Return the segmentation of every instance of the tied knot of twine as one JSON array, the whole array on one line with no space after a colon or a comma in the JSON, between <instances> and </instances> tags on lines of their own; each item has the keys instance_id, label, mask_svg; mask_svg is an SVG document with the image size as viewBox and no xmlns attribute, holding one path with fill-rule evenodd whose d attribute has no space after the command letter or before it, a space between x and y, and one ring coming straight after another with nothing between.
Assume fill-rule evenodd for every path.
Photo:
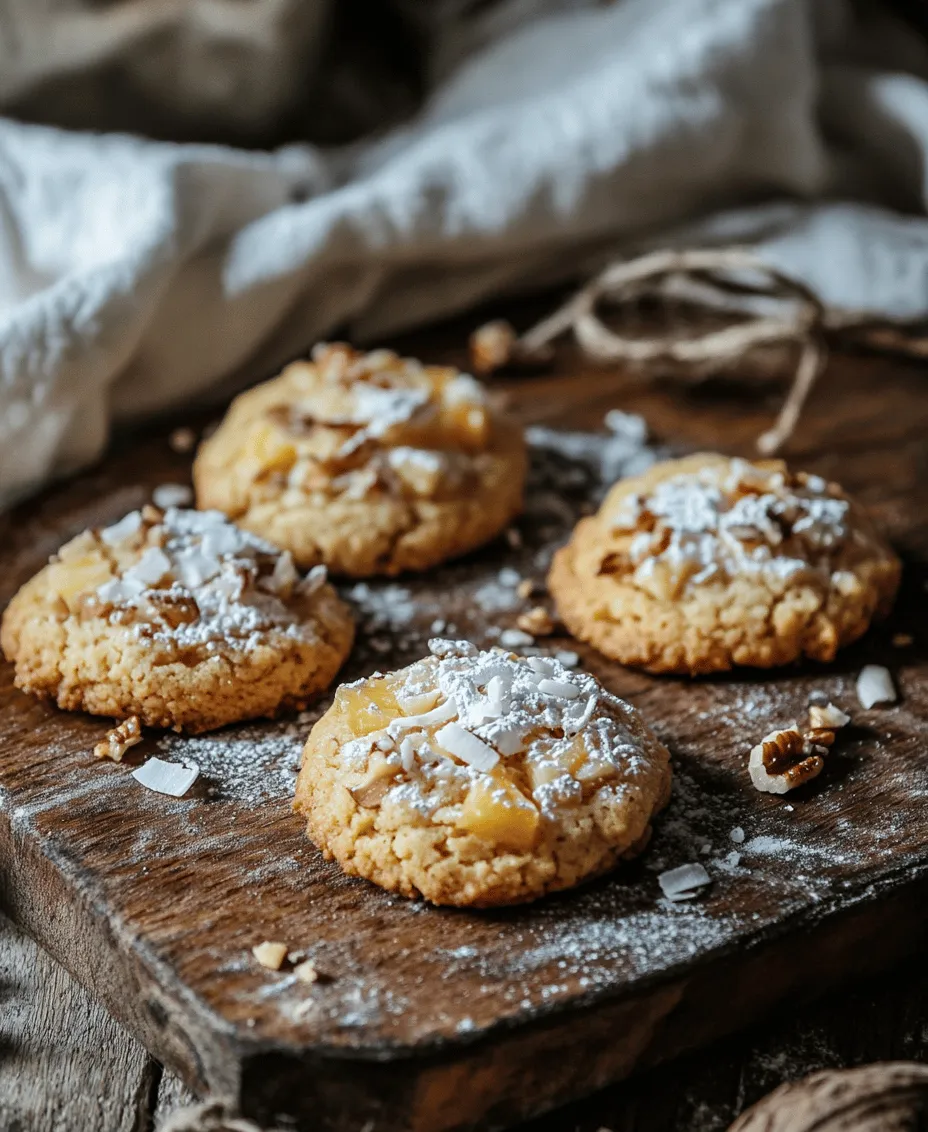
<instances>
[{"instance_id":1,"label":"tied knot of twine","mask_svg":"<svg viewBox=\"0 0 928 1132\"><path fill-rule=\"evenodd\" d=\"M536 363L550 360L553 341L570 331L586 355L603 363L618 363L646 375L673 374L693 380L744 362L748 353L766 348L790 348L796 359L790 388L773 426L757 438L756 446L765 456L780 451L794 433L807 398L825 368L828 354L826 336L841 331L847 342L924 357L925 339L867 313L840 315L828 309L810 287L768 264L747 248L736 247L720 249L660 250L611 264L553 312L518 338L505 323L488 324L470 339L475 369L486 373L510 362ZM626 325L605 322L606 308L625 313L645 300L682 303L729 316L724 325L707 325L682 318L657 332L635 332ZM480 336L495 327L495 338Z\"/></svg>"}]
</instances>

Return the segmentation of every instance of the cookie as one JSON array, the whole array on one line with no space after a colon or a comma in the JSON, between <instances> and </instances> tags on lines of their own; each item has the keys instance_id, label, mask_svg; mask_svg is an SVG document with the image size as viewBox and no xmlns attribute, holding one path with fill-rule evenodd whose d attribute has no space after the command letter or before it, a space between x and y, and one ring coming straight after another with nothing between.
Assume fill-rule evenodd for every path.
<instances>
[{"instance_id":1,"label":"cookie","mask_svg":"<svg viewBox=\"0 0 928 1132\"><path fill-rule=\"evenodd\" d=\"M334 858L345 871L412 898L420 895L435 904L484 907L526 902L600 874L646 847L652 817L669 799L671 773L668 753L631 706L603 689L591 675L567 669L553 659L517 656L499 649L480 652L467 642L432 641L432 655L401 670L339 687L332 707L314 727L304 748L294 807L307 818L307 834L329 859Z\"/></svg>"},{"instance_id":2,"label":"cookie","mask_svg":"<svg viewBox=\"0 0 928 1132\"><path fill-rule=\"evenodd\" d=\"M353 624L349 611L330 586L321 567L302 579L288 554L232 525L222 513L145 507L105 529L88 531L76 537L15 595L3 617L0 646L14 666L17 687L65 708L121 718L137 715L145 725L199 733L231 722L300 708L331 682L353 644Z\"/></svg>"},{"instance_id":3,"label":"cookie","mask_svg":"<svg viewBox=\"0 0 928 1132\"><path fill-rule=\"evenodd\" d=\"M839 648L862 636L873 620L888 613L900 580L901 563L858 506L836 485L814 475L789 472L782 461L752 462L709 453L657 464L642 475L615 483L596 515L579 522L568 544L554 555L548 586L570 631L612 659L656 673L712 673L738 665L768 667L787 664L803 657L830 662Z\"/></svg>"},{"instance_id":4,"label":"cookie","mask_svg":"<svg viewBox=\"0 0 928 1132\"><path fill-rule=\"evenodd\" d=\"M427 366L382 349L364 355L345 345L321 345L313 351L312 361L291 364L278 377L241 395L230 408L218 431L201 446L193 469L199 507L219 508L243 527L290 551L303 569L321 563L337 574L360 577L426 569L480 546L498 535L521 509L527 453L520 428L489 408L484 388L471 377L452 368Z\"/></svg>"}]
</instances>

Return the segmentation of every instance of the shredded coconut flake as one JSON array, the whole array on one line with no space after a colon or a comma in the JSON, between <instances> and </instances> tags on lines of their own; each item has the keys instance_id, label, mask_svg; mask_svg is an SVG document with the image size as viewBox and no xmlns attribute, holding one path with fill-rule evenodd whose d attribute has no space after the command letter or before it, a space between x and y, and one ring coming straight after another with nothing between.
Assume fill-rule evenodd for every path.
<instances>
[{"instance_id":1,"label":"shredded coconut flake","mask_svg":"<svg viewBox=\"0 0 928 1132\"><path fill-rule=\"evenodd\" d=\"M399 704L414 704L425 695L440 702L426 712L392 718L381 729L351 740L340 748L346 768L357 771L365 783L371 758L384 736L399 747L385 751L392 778L376 804L408 806L425 817L460 798L460 784L467 786L516 755L529 769L531 799L543 814L551 814L562 806L575 804L590 791L607 788L616 777L631 778L646 766L629 705L608 693L589 674L569 672L553 658L519 657L497 648L480 652L467 642L431 641L432 655L406 669L405 682L392 690Z\"/></svg>"},{"instance_id":2,"label":"shredded coconut flake","mask_svg":"<svg viewBox=\"0 0 928 1132\"><path fill-rule=\"evenodd\" d=\"M222 513L191 511L171 507L147 520L136 511L99 535L116 554L129 562L117 577L96 588L97 601L115 608L108 616L117 623L126 624L125 610L130 610L132 631L145 638L169 640L180 647L214 648L231 640L256 644L270 632L302 640L314 637L314 627L287 607L285 601L296 587L304 597L310 596L325 582L325 571L316 567L302 582L289 554L236 527ZM149 540L139 558L132 559L134 541L143 536Z\"/></svg>"},{"instance_id":3,"label":"shredded coconut flake","mask_svg":"<svg viewBox=\"0 0 928 1132\"><path fill-rule=\"evenodd\" d=\"M861 704L865 709L869 709L880 703L896 703L897 695L890 673L885 667L876 665L867 665L861 671L857 679L857 694Z\"/></svg>"},{"instance_id":4,"label":"shredded coconut flake","mask_svg":"<svg viewBox=\"0 0 928 1132\"><path fill-rule=\"evenodd\" d=\"M661 481L647 494L626 496L612 517L614 531L630 537L626 552L636 582L646 588L666 585L660 566L680 585L695 585L748 572L786 579L798 574L821 571L837 589L854 589L858 584L854 573L832 565L835 553L845 546L850 536L849 503L820 477L762 468L740 458L723 464L714 464Z\"/></svg>"},{"instance_id":5,"label":"shredded coconut flake","mask_svg":"<svg viewBox=\"0 0 928 1132\"><path fill-rule=\"evenodd\" d=\"M665 897L672 901L682 901L694 898L702 888L712 882L707 870L699 863L690 863L662 872L658 877L658 882Z\"/></svg>"},{"instance_id":6,"label":"shredded coconut flake","mask_svg":"<svg viewBox=\"0 0 928 1132\"><path fill-rule=\"evenodd\" d=\"M195 764L186 766L165 762L156 758L150 758L143 765L132 772L132 777L149 790L174 797L181 797L187 792L199 776L199 769Z\"/></svg>"},{"instance_id":7,"label":"shredded coconut flake","mask_svg":"<svg viewBox=\"0 0 928 1132\"><path fill-rule=\"evenodd\" d=\"M164 509L171 507L186 507L193 501L193 491L188 485L169 483L156 486L152 494L152 500L157 507Z\"/></svg>"}]
</instances>

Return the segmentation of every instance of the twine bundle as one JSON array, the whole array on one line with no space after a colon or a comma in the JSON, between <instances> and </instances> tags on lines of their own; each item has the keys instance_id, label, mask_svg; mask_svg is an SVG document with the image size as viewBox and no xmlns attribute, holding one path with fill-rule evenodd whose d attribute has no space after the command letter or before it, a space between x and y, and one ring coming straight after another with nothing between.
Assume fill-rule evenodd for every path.
<instances>
[{"instance_id":1,"label":"twine bundle","mask_svg":"<svg viewBox=\"0 0 928 1132\"><path fill-rule=\"evenodd\" d=\"M764 262L746 248L662 250L611 264L547 317L518 338L505 323L491 323L477 331L470 341L474 367L484 373L509 363L546 361L555 340L570 331L587 356L599 362L618 364L647 376L672 374L693 381L744 363L748 356L769 348L787 348L796 359L790 388L773 426L758 437L755 445L763 455L778 452L793 435L806 400L826 366L829 338L919 356L928 354L928 340L914 336L907 328L875 323L869 315L838 317L827 310L811 288ZM659 332L633 332L614 319L645 301L655 301L666 309L669 302L683 302L730 315L727 325L707 327L682 318ZM613 314L612 325L604 320L607 308Z\"/></svg>"}]
</instances>

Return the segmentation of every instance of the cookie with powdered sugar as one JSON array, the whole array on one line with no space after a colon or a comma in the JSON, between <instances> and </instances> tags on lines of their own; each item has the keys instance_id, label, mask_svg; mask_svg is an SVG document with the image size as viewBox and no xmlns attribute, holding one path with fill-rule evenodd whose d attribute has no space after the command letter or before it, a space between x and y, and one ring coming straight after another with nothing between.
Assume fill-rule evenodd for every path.
<instances>
[{"instance_id":1,"label":"cookie with powdered sugar","mask_svg":"<svg viewBox=\"0 0 928 1132\"><path fill-rule=\"evenodd\" d=\"M142 724L198 733L243 719L274 715L285 709L299 709L330 684L351 648L354 630L350 613L326 580L322 566L303 578L288 554L231 524L222 513L148 507L105 529L86 531L66 544L52 560L15 595L3 617L0 645L14 666L17 687L66 708L119 718L138 716Z\"/></svg>"},{"instance_id":2,"label":"cookie with powdered sugar","mask_svg":"<svg viewBox=\"0 0 928 1132\"><path fill-rule=\"evenodd\" d=\"M425 569L482 545L501 532L521 508L527 454L521 429L490 408L485 390L474 378L449 367L427 366L384 349L363 355L344 344L316 346L310 361L291 364L279 376L239 396L218 429L200 448L194 469L198 505L222 510L240 525L290 551L302 568L322 563L338 574L361 577Z\"/></svg>"},{"instance_id":3,"label":"cookie with powdered sugar","mask_svg":"<svg viewBox=\"0 0 928 1132\"><path fill-rule=\"evenodd\" d=\"M669 754L631 706L604 689L591 675L567 668L550 658L518 656L498 648L480 652L468 642L430 641L431 655L390 675L376 675L339 688L333 705L314 727L304 749L294 808L306 816L308 837L347 872L409 897L420 895L436 904L482 907L526 902L605 872L646 846L652 817L669 799L671 774Z\"/></svg>"},{"instance_id":4,"label":"cookie with powdered sugar","mask_svg":"<svg viewBox=\"0 0 928 1132\"><path fill-rule=\"evenodd\" d=\"M900 581L901 562L856 503L838 486L814 475L790 472L782 461L748 461L709 453L658 464L643 474L614 484L597 514L579 522L568 544L555 555L548 581L562 619L575 636L590 643L612 659L653 672L698 674L726 670L736 665L771 667L806 658L830 662L839 648L860 637L874 620L888 613Z\"/></svg>"}]
</instances>

